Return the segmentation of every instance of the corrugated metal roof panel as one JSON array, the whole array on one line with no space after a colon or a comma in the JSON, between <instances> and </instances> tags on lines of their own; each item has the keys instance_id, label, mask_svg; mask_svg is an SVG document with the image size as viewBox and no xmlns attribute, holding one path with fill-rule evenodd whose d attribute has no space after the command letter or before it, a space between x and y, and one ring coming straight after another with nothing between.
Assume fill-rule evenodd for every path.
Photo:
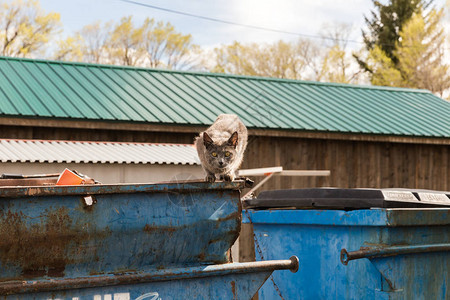
<instances>
[{"instance_id":1,"label":"corrugated metal roof panel","mask_svg":"<svg viewBox=\"0 0 450 300\"><path fill-rule=\"evenodd\" d=\"M450 103L425 90L349 85L228 75L160 70L115 66L60 62L0 57L0 116L47 117L66 119L77 119L195 125L210 125L220 113L236 113L249 128L289 129L313 131L431 137L450 137Z\"/></svg>"},{"instance_id":2,"label":"corrugated metal roof panel","mask_svg":"<svg viewBox=\"0 0 450 300\"><path fill-rule=\"evenodd\" d=\"M0 139L0 162L67 163L92 163L161 164L181 164L200 165L196 150L193 145L179 144L161 144L139 143L98 142L27 140Z\"/></svg>"}]
</instances>

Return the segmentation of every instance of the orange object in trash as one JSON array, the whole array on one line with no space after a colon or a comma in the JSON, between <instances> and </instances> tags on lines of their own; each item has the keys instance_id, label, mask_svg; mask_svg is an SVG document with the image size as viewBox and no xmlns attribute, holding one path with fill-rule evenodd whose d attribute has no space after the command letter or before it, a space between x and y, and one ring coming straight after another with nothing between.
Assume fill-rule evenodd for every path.
<instances>
[{"instance_id":1,"label":"orange object in trash","mask_svg":"<svg viewBox=\"0 0 450 300\"><path fill-rule=\"evenodd\" d=\"M83 181L84 179L70 170L66 168L60 175L56 183L56 185L80 185Z\"/></svg>"}]
</instances>

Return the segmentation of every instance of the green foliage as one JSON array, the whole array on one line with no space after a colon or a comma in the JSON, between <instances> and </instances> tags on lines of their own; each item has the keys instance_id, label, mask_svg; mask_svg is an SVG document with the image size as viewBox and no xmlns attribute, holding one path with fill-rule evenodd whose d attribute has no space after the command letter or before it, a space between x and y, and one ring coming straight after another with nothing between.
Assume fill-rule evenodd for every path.
<instances>
[{"instance_id":1,"label":"green foliage","mask_svg":"<svg viewBox=\"0 0 450 300\"><path fill-rule=\"evenodd\" d=\"M216 64L210 71L255 76L268 76L278 78L283 78L300 79L303 71L307 63L299 53L298 49L307 47L306 42L300 41L297 43L288 43L281 41L271 44L258 44L254 43L245 45L235 41L233 44L215 48L216 60Z\"/></svg>"},{"instance_id":2,"label":"green foliage","mask_svg":"<svg viewBox=\"0 0 450 300\"><path fill-rule=\"evenodd\" d=\"M426 17L419 13L413 15L411 19L406 23L400 35L401 39L397 47L396 54L399 60L398 67L401 73L405 86L415 88L427 89L442 96L444 91L450 88L450 80L449 65L445 64L444 59L445 36L443 27L439 25L443 15L443 10L437 11L434 9L428 13Z\"/></svg>"},{"instance_id":3,"label":"green foliage","mask_svg":"<svg viewBox=\"0 0 450 300\"><path fill-rule=\"evenodd\" d=\"M388 4L384 5L377 1L373 1L378 12L372 12L372 20L365 19L369 29L369 33L363 32L366 49L366 56L354 55L363 70L369 72L371 83L375 85L396 86L426 89L443 96L446 90L450 89L450 80L449 67L444 58L445 46L445 35L442 24L443 10L428 9L431 2L427 2L415 0L410 1L400 0L390 0Z\"/></svg>"},{"instance_id":4,"label":"green foliage","mask_svg":"<svg viewBox=\"0 0 450 300\"><path fill-rule=\"evenodd\" d=\"M322 62L321 75L318 79L328 82L347 83L356 83L359 79L360 72L356 72L352 70L351 61L346 50L337 44L329 48L328 48Z\"/></svg>"},{"instance_id":5,"label":"green foliage","mask_svg":"<svg viewBox=\"0 0 450 300\"><path fill-rule=\"evenodd\" d=\"M411 88L427 89L442 96L445 90L450 89L450 80L449 67L444 61L444 57L445 37L443 29L440 24L443 14L443 10L437 11L433 9L424 17L421 12L413 14L410 20L404 24L403 29L399 34L399 42L397 42L393 53L397 58L397 63L395 64L381 47L377 45L369 51L367 62L372 71L372 84L377 85L410 87Z\"/></svg>"},{"instance_id":6,"label":"green foliage","mask_svg":"<svg viewBox=\"0 0 450 300\"><path fill-rule=\"evenodd\" d=\"M24 0L16 0L1 3L0 14L0 47L1 55L5 56L24 57L30 57L34 55L43 55L47 44L60 30L61 26L60 21L60 14L51 12L47 14L42 11L38 1L34 0L22 1Z\"/></svg>"},{"instance_id":7,"label":"green foliage","mask_svg":"<svg viewBox=\"0 0 450 300\"><path fill-rule=\"evenodd\" d=\"M373 0L372 1L377 11L371 11L371 19L365 16L365 21L370 32L363 31L363 37L366 48L369 51L378 46L394 64L398 64L398 59L395 50L400 37L400 33L402 30L405 23L411 18L414 13L419 11L422 7L430 5L422 0L390 0L388 4L383 4L379 1Z\"/></svg>"},{"instance_id":8,"label":"green foliage","mask_svg":"<svg viewBox=\"0 0 450 300\"><path fill-rule=\"evenodd\" d=\"M83 57L83 55L81 47L81 37L78 35L76 35L72 37L68 37L67 39L57 41L57 50L54 54L54 59L56 60L77 61L81 61Z\"/></svg>"},{"instance_id":9,"label":"green foliage","mask_svg":"<svg viewBox=\"0 0 450 300\"><path fill-rule=\"evenodd\" d=\"M109 34L107 42L110 62L117 65L123 65L134 66L138 65L142 58L142 48L141 44L143 40L144 27L135 27L132 21L132 17L128 16L121 19L120 21Z\"/></svg>"},{"instance_id":10,"label":"green foliage","mask_svg":"<svg viewBox=\"0 0 450 300\"><path fill-rule=\"evenodd\" d=\"M79 59L86 62L105 63L120 65L151 67L162 67L174 69L179 68L183 68L191 63L191 54L198 50L197 46L193 44L191 35L184 35L176 31L174 27L169 23L157 22L153 19L147 18L141 26L136 26L133 21L131 16L122 18L117 24L107 23L103 25L99 22L85 26L82 30L64 42L60 43L54 58L73 60ZM74 51L64 51L69 49L69 43Z\"/></svg>"},{"instance_id":11,"label":"green foliage","mask_svg":"<svg viewBox=\"0 0 450 300\"><path fill-rule=\"evenodd\" d=\"M197 50L197 46L193 44L191 34L184 35L176 31L173 25L169 23L159 22L155 22L155 20L147 18L144 22L143 27L143 37L142 48L149 67L159 67L164 66L173 69L181 66L189 60L189 55Z\"/></svg>"},{"instance_id":12,"label":"green foliage","mask_svg":"<svg viewBox=\"0 0 450 300\"><path fill-rule=\"evenodd\" d=\"M388 86L403 86L403 82L401 73L395 66L391 59L385 53L380 46L376 45L369 53L367 60L367 64L371 67L372 73L371 83L375 85Z\"/></svg>"},{"instance_id":13,"label":"green foliage","mask_svg":"<svg viewBox=\"0 0 450 300\"><path fill-rule=\"evenodd\" d=\"M280 41L269 44L259 44L255 43L247 44L243 44L236 42L230 45L224 45L215 49L215 65L208 70L214 72L255 76L262 76L278 78L314 80L319 81L328 81L344 83L349 83L354 82L357 78L356 74L351 71L351 61L343 47L337 44L327 47L322 46L309 40L300 39L296 42L288 42Z\"/></svg>"}]
</instances>

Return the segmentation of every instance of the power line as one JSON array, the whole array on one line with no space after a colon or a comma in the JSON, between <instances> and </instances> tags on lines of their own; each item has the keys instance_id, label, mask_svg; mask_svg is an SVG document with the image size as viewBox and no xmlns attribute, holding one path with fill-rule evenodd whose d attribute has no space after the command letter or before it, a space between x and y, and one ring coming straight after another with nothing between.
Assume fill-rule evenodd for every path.
<instances>
[{"instance_id":1,"label":"power line","mask_svg":"<svg viewBox=\"0 0 450 300\"><path fill-rule=\"evenodd\" d=\"M272 32L294 35L307 38L316 39L336 41L362 44L364 43L356 40L338 39L329 37L325 37L316 35L312 35L275 29L271 28L257 26L248 24L244 24L231 21L224 20L203 16L189 13L170 9L147 4L129 0L119 0L125 2L136 5L150 8L163 11L172 13L196 18L214 22L226 24L248 28L265 31Z\"/></svg>"},{"instance_id":2,"label":"power line","mask_svg":"<svg viewBox=\"0 0 450 300\"><path fill-rule=\"evenodd\" d=\"M306 38L315 39L326 40L352 43L361 44L366 44L363 42L354 40L346 39L341 39L316 35L305 34L264 27L247 24L238 23L236 22L218 19L189 13L175 10L152 5L134 1L130 0L120 0L120 1L153 9L181 15L201 19L214 22L226 24L248 28L253 29L271 32L293 35ZM396 46L394 45L382 44L385 46ZM413 46L406 46L409 48L418 48ZM443 49L450 50L450 48L443 47L445 48Z\"/></svg>"}]
</instances>

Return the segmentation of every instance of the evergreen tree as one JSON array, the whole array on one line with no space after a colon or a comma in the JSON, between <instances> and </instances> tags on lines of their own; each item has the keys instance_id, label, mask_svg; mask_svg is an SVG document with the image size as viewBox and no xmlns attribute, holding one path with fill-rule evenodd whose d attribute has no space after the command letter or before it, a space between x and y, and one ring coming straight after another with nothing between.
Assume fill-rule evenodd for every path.
<instances>
[{"instance_id":1,"label":"evergreen tree","mask_svg":"<svg viewBox=\"0 0 450 300\"><path fill-rule=\"evenodd\" d=\"M411 18L413 14L430 5L432 1L426 2L423 0L390 0L388 4L382 4L380 1L372 0L376 10L371 10L371 20L365 15L365 21L369 31L367 32L363 30L362 33L366 49L369 52L373 50L378 46L386 55L394 66L398 64L398 58L396 54L396 46L399 41L401 32L406 22ZM364 59L356 55L354 55L363 70L372 73L372 69Z\"/></svg>"},{"instance_id":2,"label":"evergreen tree","mask_svg":"<svg viewBox=\"0 0 450 300\"><path fill-rule=\"evenodd\" d=\"M371 80L372 84L377 85L394 86L427 89L442 97L450 88L450 66L445 63L444 49L445 47L445 35L443 25L442 27L443 10L431 9L425 16L421 10L413 14L411 18L405 23L399 34L399 40L395 45L395 49L393 53L397 59L396 65L380 45L376 45L368 52L367 63L371 70Z\"/></svg>"}]
</instances>

